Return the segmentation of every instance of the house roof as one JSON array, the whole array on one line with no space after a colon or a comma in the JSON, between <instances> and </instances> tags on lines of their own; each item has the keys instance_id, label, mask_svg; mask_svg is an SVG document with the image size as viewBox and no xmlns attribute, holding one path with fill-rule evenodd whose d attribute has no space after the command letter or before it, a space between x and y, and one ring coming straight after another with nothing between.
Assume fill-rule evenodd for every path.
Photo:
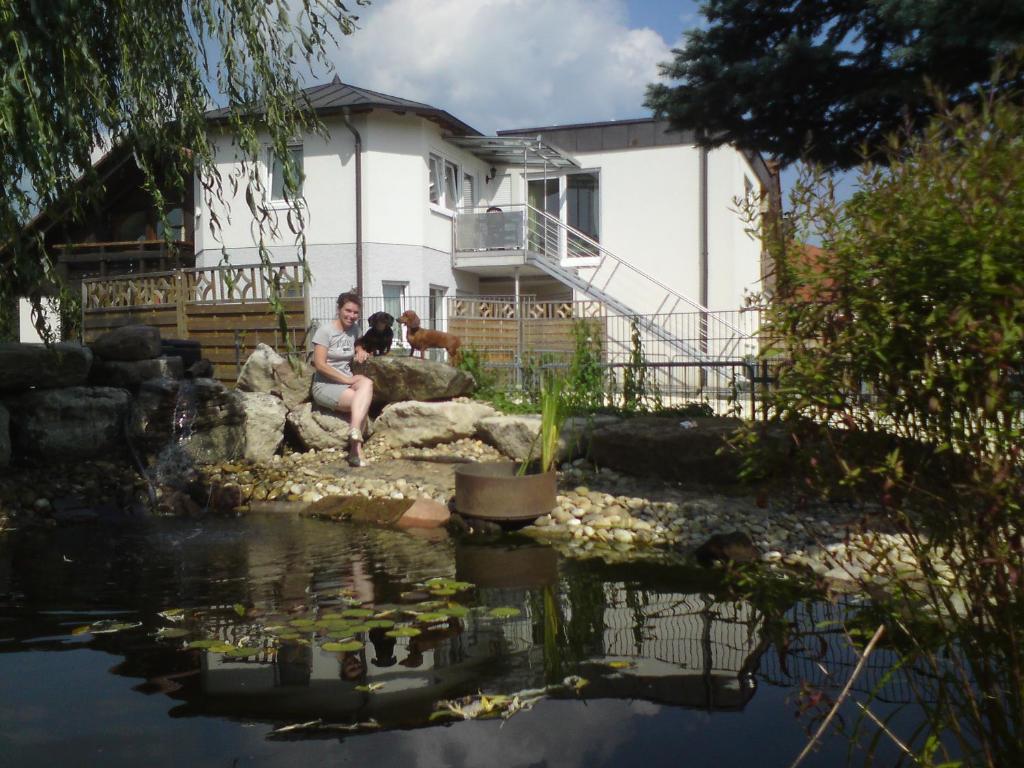
<instances>
[{"instance_id":1,"label":"house roof","mask_svg":"<svg viewBox=\"0 0 1024 768\"><path fill-rule=\"evenodd\" d=\"M525 165L529 167L540 167L544 166L555 168L579 167L579 163L556 147L537 138L510 136L457 136L448 138L449 142L461 147L487 162L496 165Z\"/></svg>"},{"instance_id":2,"label":"house roof","mask_svg":"<svg viewBox=\"0 0 1024 768\"><path fill-rule=\"evenodd\" d=\"M497 131L498 136L538 136L570 153L579 153L674 145L693 145L697 143L695 131L671 131L668 120L650 117L631 119L509 129ZM768 189L772 188L772 171L758 152L739 150L747 159L762 184Z\"/></svg>"},{"instance_id":3,"label":"house roof","mask_svg":"<svg viewBox=\"0 0 1024 768\"><path fill-rule=\"evenodd\" d=\"M408 113L418 115L434 122L453 133L472 136L481 136L480 132L442 109L426 104L344 83L336 76L331 82L302 90L300 98L319 116L329 116L347 111L351 113L369 112L375 109L388 110L400 114ZM226 107L208 112L205 117L212 122L224 122L230 112ZM261 110L255 110L253 114L259 114Z\"/></svg>"}]
</instances>

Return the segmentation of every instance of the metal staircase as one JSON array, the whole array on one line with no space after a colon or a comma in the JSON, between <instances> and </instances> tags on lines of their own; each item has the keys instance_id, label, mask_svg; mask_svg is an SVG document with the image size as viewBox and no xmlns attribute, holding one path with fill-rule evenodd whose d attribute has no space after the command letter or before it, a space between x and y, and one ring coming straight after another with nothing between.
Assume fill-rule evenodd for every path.
<instances>
[{"instance_id":1,"label":"metal staircase","mask_svg":"<svg viewBox=\"0 0 1024 768\"><path fill-rule=\"evenodd\" d=\"M716 365L742 357L748 335L722 317L627 262L585 234L565 224L555 217L530 205L526 205L525 244L526 262L579 293L602 303L612 312L633 319L647 340L660 342L682 359L709 365L700 367L705 373L707 382L722 386L731 384L731 373ZM668 321L674 314L699 312L700 326L696 339L685 340L678 337ZM625 295L635 298L628 304L620 298ZM635 303L638 296L643 304Z\"/></svg>"}]
</instances>

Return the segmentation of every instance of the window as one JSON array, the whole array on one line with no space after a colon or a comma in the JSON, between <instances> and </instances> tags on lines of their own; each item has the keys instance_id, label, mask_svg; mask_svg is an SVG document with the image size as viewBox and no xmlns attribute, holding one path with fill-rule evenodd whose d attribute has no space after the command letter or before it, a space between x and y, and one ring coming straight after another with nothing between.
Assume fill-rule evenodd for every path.
<instances>
[{"instance_id":1,"label":"window","mask_svg":"<svg viewBox=\"0 0 1024 768\"><path fill-rule=\"evenodd\" d=\"M599 240L599 179L597 173L575 173L567 176L567 224L595 240Z\"/></svg>"},{"instance_id":2,"label":"window","mask_svg":"<svg viewBox=\"0 0 1024 768\"><path fill-rule=\"evenodd\" d=\"M475 204L474 193L474 177L467 173L463 176L462 199L462 205L464 209L469 209L473 208Z\"/></svg>"},{"instance_id":3,"label":"window","mask_svg":"<svg viewBox=\"0 0 1024 768\"><path fill-rule=\"evenodd\" d=\"M286 169L281 159L270 148L268 166L270 170L269 174L268 185L271 201L286 201L285 191ZM290 145L288 150L294 165L294 171L298 175L295 185L295 198L302 197L302 185L304 177L303 166L303 145Z\"/></svg>"},{"instance_id":4,"label":"window","mask_svg":"<svg viewBox=\"0 0 1024 768\"><path fill-rule=\"evenodd\" d=\"M395 319L392 329L394 333L394 338L397 343L402 343L401 325L396 320L401 315L407 302L407 283L391 282L382 282L383 309Z\"/></svg>"},{"instance_id":5,"label":"window","mask_svg":"<svg viewBox=\"0 0 1024 768\"><path fill-rule=\"evenodd\" d=\"M444 203L445 207L453 210L457 207L459 198L458 191L458 167L453 163L446 161L444 168L444 179L445 199Z\"/></svg>"},{"instance_id":6,"label":"window","mask_svg":"<svg viewBox=\"0 0 1024 768\"><path fill-rule=\"evenodd\" d=\"M429 199L431 203L440 204L441 196L442 160L438 155L431 154L428 161L429 167Z\"/></svg>"},{"instance_id":7,"label":"window","mask_svg":"<svg viewBox=\"0 0 1024 768\"><path fill-rule=\"evenodd\" d=\"M429 183L429 201L433 204L453 211L458 207L460 198L459 175L459 167L454 163L444 159L438 155L431 153L428 157Z\"/></svg>"}]
</instances>

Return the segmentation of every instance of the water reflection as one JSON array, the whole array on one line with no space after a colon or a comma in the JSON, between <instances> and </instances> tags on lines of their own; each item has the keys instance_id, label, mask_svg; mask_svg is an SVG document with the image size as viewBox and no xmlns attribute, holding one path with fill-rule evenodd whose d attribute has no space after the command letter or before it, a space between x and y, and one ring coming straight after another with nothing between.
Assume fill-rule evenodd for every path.
<instances>
[{"instance_id":1,"label":"water reflection","mask_svg":"<svg viewBox=\"0 0 1024 768\"><path fill-rule=\"evenodd\" d=\"M20 535L0 543L0 622L0 651L102 649L124 658L112 671L139 680L136 690L171 697L173 717L206 716L259 720L276 726L313 721L358 725L358 730L429 726L438 701L545 688L576 674L589 682L578 692L569 688L551 693L553 698L638 700L677 707L733 711L745 709L763 684L792 687L826 669L839 680L854 660L833 642L824 626L828 606L759 606L731 596L703 572L660 566L613 567L561 561L552 550L529 543L476 544L428 543L394 531L271 517L197 525L171 521L129 527ZM140 629L111 634L72 634L75 628L104 618L141 621ZM237 653L182 648L199 637L242 649ZM473 583L473 588L446 594L428 580L441 578ZM157 615L169 607L185 609L181 624ZM188 637L157 637L160 627L189 629ZM880 655L877 676L865 675L863 686L874 686L888 666ZM324 645L353 639L360 647L340 652ZM309 728L288 736L338 735ZM403 637L403 626L420 633Z\"/></svg>"}]
</instances>

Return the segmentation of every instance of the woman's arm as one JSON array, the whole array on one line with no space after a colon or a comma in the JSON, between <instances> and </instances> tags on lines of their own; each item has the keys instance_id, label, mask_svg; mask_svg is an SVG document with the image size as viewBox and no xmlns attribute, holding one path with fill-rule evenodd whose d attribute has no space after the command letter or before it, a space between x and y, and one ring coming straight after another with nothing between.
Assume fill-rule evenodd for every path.
<instances>
[{"instance_id":1,"label":"woman's arm","mask_svg":"<svg viewBox=\"0 0 1024 768\"><path fill-rule=\"evenodd\" d=\"M348 376L340 372L327 363L327 347L318 343L314 343L313 363L315 370L330 379L346 385L352 384L355 380L355 376Z\"/></svg>"}]
</instances>

